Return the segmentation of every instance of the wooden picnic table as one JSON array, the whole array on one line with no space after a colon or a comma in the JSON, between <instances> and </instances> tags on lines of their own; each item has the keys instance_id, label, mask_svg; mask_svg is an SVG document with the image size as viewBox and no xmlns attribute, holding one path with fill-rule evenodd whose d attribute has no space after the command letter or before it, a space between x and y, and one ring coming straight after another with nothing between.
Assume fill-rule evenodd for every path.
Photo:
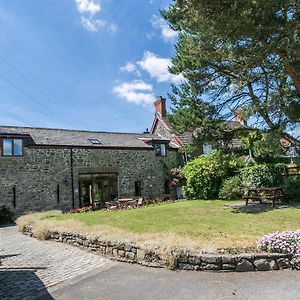
<instances>
[{"instance_id":1,"label":"wooden picnic table","mask_svg":"<svg viewBox=\"0 0 300 300\"><path fill-rule=\"evenodd\" d=\"M263 187L259 188L248 188L245 192L243 198L247 207L249 200L262 202L262 200L271 200L272 202L272 207L276 206L275 205L275 201L282 200L284 200L286 197L282 187L272 187L270 188Z\"/></svg>"},{"instance_id":2,"label":"wooden picnic table","mask_svg":"<svg viewBox=\"0 0 300 300\"><path fill-rule=\"evenodd\" d=\"M128 203L126 202L131 201L134 199L132 198L118 198L117 201L121 203Z\"/></svg>"}]
</instances>

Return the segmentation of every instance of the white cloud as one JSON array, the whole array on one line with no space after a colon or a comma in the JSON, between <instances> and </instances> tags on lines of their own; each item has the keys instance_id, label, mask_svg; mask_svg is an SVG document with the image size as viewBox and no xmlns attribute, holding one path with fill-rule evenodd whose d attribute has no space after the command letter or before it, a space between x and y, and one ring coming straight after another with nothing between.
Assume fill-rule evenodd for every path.
<instances>
[{"instance_id":1,"label":"white cloud","mask_svg":"<svg viewBox=\"0 0 300 300\"><path fill-rule=\"evenodd\" d=\"M152 53L148 51L144 53L144 56L142 60L137 62L137 65L144 70L149 73L149 75L153 78L157 80L157 82L169 82L177 84L178 83L182 82L184 78L180 73L180 75L176 75L172 74L169 72L169 68L172 64L170 59L168 58L163 58L159 57Z\"/></svg>"},{"instance_id":2,"label":"white cloud","mask_svg":"<svg viewBox=\"0 0 300 300\"><path fill-rule=\"evenodd\" d=\"M100 0L75 0L76 5L79 12L81 16L80 17L81 23L83 27L87 30L91 32L96 32L100 29L105 29L111 32L111 33L115 33L117 30L117 26L113 23L107 22L106 20L100 19L95 16L101 9Z\"/></svg>"},{"instance_id":3,"label":"white cloud","mask_svg":"<svg viewBox=\"0 0 300 300\"><path fill-rule=\"evenodd\" d=\"M161 31L161 36L165 42L172 42L177 39L178 36L178 32L177 32L170 28L170 27L164 19L155 15L154 15L151 22L154 27L160 29Z\"/></svg>"},{"instance_id":4,"label":"white cloud","mask_svg":"<svg viewBox=\"0 0 300 300\"><path fill-rule=\"evenodd\" d=\"M113 93L117 95L119 97L126 100L128 102L141 105L153 104L154 100L155 102L155 97L152 93L153 88L152 85L148 84L141 80L135 80L131 82L125 82L118 85L113 88Z\"/></svg>"},{"instance_id":5,"label":"white cloud","mask_svg":"<svg viewBox=\"0 0 300 300\"><path fill-rule=\"evenodd\" d=\"M113 23L107 23L107 28L111 33L115 33L118 29L117 25Z\"/></svg>"},{"instance_id":6,"label":"white cloud","mask_svg":"<svg viewBox=\"0 0 300 300\"><path fill-rule=\"evenodd\" d=\"M137 75L137 76L141 76L141 74L136 65L130 62L129 61L126 65L120 68L120 71L123 72L133 73Z\"/></svg>"},{"instance_id":7,"label":"white cloud","mask_svg":"<svg viewBox=\"0 0 300 300\"><path fill-rule=\"evenodd\" d=\"M77 8L77 10L81 13L91 13L89 14L94 15L97 13L101 10L101 6L99 2L95 2L92 0L75 0Z\"/></svg>"},{"instance_id":8,"label":"white cloud","mask_svg":"<svg viewBox=\"0 0 300 300\"><path fill-rule=\"evenodd\" d=\"M132 72L136 71L137 68L136 68L135 64L134 64L130 62L129 61L126 65L120 68L121 71L126 72L132 73Z\"/></svg>"},{"instance_id":9,"label":"white cloud","mask_svg":"<svg viewBox=\"0 0 300 300\"><path fill-rule=\"evenodd\" d=\"M106 22L102 20L94 19L89 19L83 16L81 16L81 23L83 27L87 30L92 32L96 32L100 29L105 27L106 26Z\"/></svg>"}]
</instances>

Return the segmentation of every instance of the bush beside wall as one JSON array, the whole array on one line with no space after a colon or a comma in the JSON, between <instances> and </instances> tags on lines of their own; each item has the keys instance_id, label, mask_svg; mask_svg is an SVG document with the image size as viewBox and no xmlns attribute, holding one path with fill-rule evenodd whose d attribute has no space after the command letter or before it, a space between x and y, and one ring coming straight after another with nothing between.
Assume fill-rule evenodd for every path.
<instances>
[{"instance_id":1,"label":"bush beside wall","mask_svg":"<svg viewBox=\"0 0 300 300\"><path fill-rule=\"evenodd\" d=\"M186 185L184 186L185 196L189 199L214 199L218 196L220 187L224 179L228 177L233 175L237 168L237 162L228 155L223 155L216 151L214 151L207 155L202 155L195 159L187 163L187 164L183 169L183 174L186 179Z\"/></svg>"},{"instance_id":2,"label":"bush beside wall","mask_svg":"<svg viewBox=\"0 0 300 300\"><path fill-rule=\"evenodd\" d=\"M255 188L264 187L270 187L279 186L283 185L283 170L284 164L255 164L241 169L240 173L241 173L242 184L245 188L252 187L257 187Z\"/></svg>"},{"instance_id":3,"label":"bush beside wall","mask_svg":"<svg viewBox=\"0 0 300 300\"><path fill-rule=\"evenodd\" d=\"M242 180L241 180L240 176L235 176L225 179L222 185L219 193L219 197L220 199L229 200L237 200L242 198L244 192L244 188L242 184Z\"/></svg>"},{"instance_id":4,"label":"bush beside wall","mask_svg":"<svg viewBox=\"0 0 300 300\"><path fill-rule=\"evenodd\" d=\"M295 201L300 202L300 176L289 176L291 177L286 177L284 181L284 190L291 200Z\"/></svg>"}]
</instances>

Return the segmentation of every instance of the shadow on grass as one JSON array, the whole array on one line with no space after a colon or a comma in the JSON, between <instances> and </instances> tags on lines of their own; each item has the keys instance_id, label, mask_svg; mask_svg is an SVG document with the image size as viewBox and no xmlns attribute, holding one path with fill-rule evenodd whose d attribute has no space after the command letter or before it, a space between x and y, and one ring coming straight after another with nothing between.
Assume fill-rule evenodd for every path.
<instances>
[{"instance_id":1,"label":"shadow on grass","mask_svg":"<svg viewBox=\"0 0 300 300\"><path fill-rule=\"evenodd\" d=\"M239 204L237 204L229 205L229 209L230 207L232 213L237 213L254 214L258 214L270 211L281 209L291 208L300 209L300 204L298 203L286 203L284 202L276 203L274 208L270 202L266 203L249 203L246 207L244 202Z\"/></svg>"}]
</instances>

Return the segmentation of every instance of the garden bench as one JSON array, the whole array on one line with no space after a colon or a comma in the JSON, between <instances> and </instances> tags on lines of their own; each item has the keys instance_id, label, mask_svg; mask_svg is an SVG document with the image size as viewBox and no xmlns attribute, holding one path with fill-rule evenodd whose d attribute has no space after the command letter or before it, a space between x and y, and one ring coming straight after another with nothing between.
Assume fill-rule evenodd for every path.
<instances>
[{"instance_id":1,"label":"garden bench","mask_svg":"<svg viewBox=\"0 0 300 300\"><path fill-rule=\"evenodd\" d=\"M118 209L120 207L120 203L118 201L114 200L110 202L105 202L105 206L107 210L116 209Z\"/></svg>"},{"instance_id":2,"label":"garden bench","mask_svg":"<svg viewBox=\"0 0 300 300\"><path fill-rule=\"evenodd\" d=\"M275 201L287 199L286 198L282 187L265 188L263 187L261 188L248 188L245 192L243 198L245 200L245 204L247 207L249 200L262 202L264 200L268 200L272 201L272 207L276 206L275 205Z\"/></svg>"}]
</instances>

